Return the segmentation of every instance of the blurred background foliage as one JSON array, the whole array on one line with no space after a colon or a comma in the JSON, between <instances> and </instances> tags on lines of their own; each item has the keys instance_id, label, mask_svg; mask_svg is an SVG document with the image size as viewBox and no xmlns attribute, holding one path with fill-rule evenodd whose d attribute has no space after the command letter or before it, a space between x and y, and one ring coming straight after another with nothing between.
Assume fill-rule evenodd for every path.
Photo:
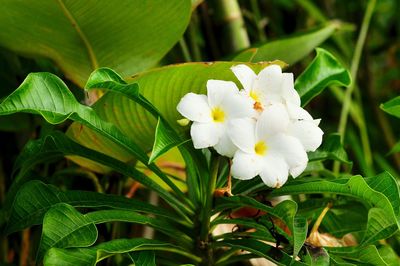
<instances>
[{"instance_id":1,"label":"blurred background foliage","mask_svg":"<svg viewBox=\"0 0 400 266\"><path fill-rule=\"evenodd\" d=\"M399 180L400 176L400 152L389 152L400 138L400 125L398 119L387 115L378 108L380 104L400 94L400 0L363 1L331 0L212 0L206 1L192 0L192 12L183 36L176 44L173 39L166 45L165 52L160 52L159 60L154 60L128 73L123 73L128 77L153 67L171 64L194 61L219 61L230 60L248 48L255 47L303 34L322 27L334 21L334 31L319 45L332 53L350 70L354 67L354 54L365 11L372 1L375 5L357 72L353 72L354 89L350 110L349 120L343 136L345 147L353 164L352 168L344 164L345 171L370 176L386 170ZM82 91L82 82L72 79L70 74L63 70L62 61L55 62L43 55L37 56L34 52L27 53L19 50L16 45L4 41L0 36L0 99L11 93L24 79L28 73L43 71L54 73L62 78L80 101L87 101L92 99ZM43 135L55 129L67 130L69 122L59 126L48 125L40 117L24 114L0 117L0 205L4 202L6 194L12 182L11 178L14 161L27 141ZM138 185L125 179L117 179L114 173L96 174L65 159L53 162L48 162L36 170L39 178L49 176L46 181L63 188L92 190L131 196L136 193L135 197L148 197L146 191L136 190ZM9 265L28 265L33 262L35 247L40 236L40 230L32 228L6 238L1 237L0 247L0 264ZM328 134L340 131L339 126L340 116L346 91L336 86L332 86L307 106L315 118L322 118L321 127ZM286 71L294 72L296 77L306 68L314 56L312 52L294 64L290 64ZM170 164L170 158L166 157L163 163L176 175L182 174L182 164ZM106 239L122 233L115 229L111 230L105 226L101 230L101 237ZM399 234L390 239L396 252L400 255ZM28 45L32 52L38 49L33 42ZM289 54L294 47L280 47ZM184 29L177 29L176 36L180 36ZM4 217L0 215L0 228L4 223ZM265 58L264 60L282 59L280 58ZM99 66L111 66L107 63Z\"/></svg>"}]
</instances>

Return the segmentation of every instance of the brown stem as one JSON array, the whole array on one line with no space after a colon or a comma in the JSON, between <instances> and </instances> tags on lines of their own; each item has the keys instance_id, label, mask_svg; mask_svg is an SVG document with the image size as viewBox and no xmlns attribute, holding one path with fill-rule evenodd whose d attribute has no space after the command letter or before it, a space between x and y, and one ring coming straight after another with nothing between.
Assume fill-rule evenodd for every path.
<instances>
[{"instance_id":1,"label":"brown stem","mask_svg":"<svg viewBox=\"0 0 400 266\"><path fill-rule=\"evenodd\" d=\"M28 261L29 257L30 245L30 230L29 228L22 231L22 243L21 247L20 266L25 266L29 265Z\"/></svg>"}]
</instances>

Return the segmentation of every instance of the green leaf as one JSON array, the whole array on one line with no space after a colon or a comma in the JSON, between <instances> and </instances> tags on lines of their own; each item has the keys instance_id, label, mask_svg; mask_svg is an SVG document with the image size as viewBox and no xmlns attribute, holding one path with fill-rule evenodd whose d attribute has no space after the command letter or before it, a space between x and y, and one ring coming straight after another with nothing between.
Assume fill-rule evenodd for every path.
<instances>
[{"instance_id":1,"label":"green leaf","mask_svg":"<svg viewBox=\"0 0 400 266\"><path fill-rule=\"evenodd\" d=\"M380 108L387 113L394 116L398 118L400 118L400 96L398 96L380 105Z\"/></svg>"},{"instance_id":2,"label":"green leaf","mask_svg":"<svg viewBox=\"0 0 400 266\"><path fill-rule=\"evenodd\" d=\"M386 195L387 194L392 195L394 191L398 191L398 187L387 187L385 194L371 188L361 176L354 176L349 179L339 179L331 181L318 181L302 183L299 184L295 183L289 184L279 189L272 192L272 196L290 195L294 194L323 193L333 193L357 198L359 200L368 204L371 208L369 214L373 218L368 220L366 233L365 231L363 243L365 245L372 242L389 236L393 232L394 226L399 227L396 214L392 204ZM385 215L379 218L384 220L384 222L377 220L376 208L380 208L380 212L385 213ZM379 183L375 185L379 188Z\"/></svg>"},{"instance_id":3,"label":"green leaf","mask_svg":"<svg viewBox=\"0 0 400 266\"><path fill-rule=\"evenodd\" d=\"M162 119L159 118L156 129L155 134L155 139L153 147L150 158L149 159L149 163L151 163L157 159L160 156L168 151L172 148L177 146L181 144L182 142L179 137L178 139L176 133L177 132L172 131L171 128L166 126Z\"/></svg>"},{"instance_id":4,"label":"green leaf","mask_svg":"<svg viewBox=\"0 0 400 266\"><path fill-rule=\"evenodd\" d=\"M59 203L46 212L43 221L43 226L42 235L38 251L38 258L41 259L47 250L52 247L68 248L71 247L87 247L93 245L97 239L98 233L97 229L93 222L84 215L81 214L72 207L63 203Z\"/></svg>"},{"instance_id":5,"label":"green leaf","mask_svg":"<svg viewBox=\"0 0 400 266\"><path fill-rule=\"evenodd\" d=\"M77 102L73 95L59 78L52 74L48 73L30 73L17 90L15 91L0 104L0 115L5 115L20 112L33 113L42 115L49 123L56 124L62 123L67 119L71 119L77 121L91 129L104 137L117 144L123 149L128 152L135 158L146 164L149 158L145 152L133 141L121 132L116 126L101 119L91 107L85 106ZM177 187L155 164L149 164L148 168L158 175L181 199L185 199L185 195ZM176 200L173 206L180 212L184 210L191 212L182 202ZM170 195L168 200L173 200ZM132 87L138 86L133 84Z\"/></svg>"},{"instance_id":6,"label":"green leaf","mask_svg":"<svg viewBox=\"0 0 400 266\"><path fill-rule=\"evenodd\" d=\"M400 151L400 141L398 141L392 148L389 153L389 155L396 153L399 153Z\"/></svg>"},{"instance_id":7,"label":"green leaf","mask_svg":"<svg viewBox=\"0 0 400 266\"><path fill-rule=\"evenodd\" d=\"M163 116L152 104L139 93L138 87L133 84L128 84L114 71L108 68L100 68L92 73L85 87L87 89L92 89L96 88L105 89L110 91L119 93L127 97L137 103L144 108L158 120L157 126L155 132L155 139L152 152L149 160L149 164L153 162L157 158L169 150L182 142L180 138L167 122L164 121Z\"/></svg>"},{"instance_id":8,"label":"green leaf","mask_svg":"<svg viewBox=\"0 0 400 266\"><path fill-rule=\"evenodd\" d=\"M375 246L368 246L363 248L354 247L332 248L327 248L329 253L347 260L351 262L357 263L357 265L363 264L380 266L383 265L388 265L383 259Z\"/></svg>"},{"instance_id":9,"label":"green leaf","mask_svg":"<svg viewBox=\"0 0 400 266\"><path fill-rule=\"evenodd\" d=\"M351 164L351 161L349 161L347 154L340 139L340 135L338 134L330 134L323 142L322 146L316 151L314 152L310 152L308 153L309 161L315 161L331 159L332 160L336 160L342 162L342 163Z\"/></svg>"},{"instance_id":10,"label":"green leaf","mask_svg":"<svg viewBox=\"0 0 400 266\"><path fill-rule=\"evenodd\" d=\"M330 265L330 257L329 255L324 248L320 247L316 247L306 246L307 254L307 255L304 260L308 264L306 265L317 266L326 266Z\"/></svg>"},{"instance_id":11,"label":"green leaf","mask_svg":"<svg viewBox=\"0 0 400 266\"><path fill-rule=\"evenodd\" d=\"M296 258L300 251L307 237L308 228L308 224L306 219L305 218L300 216L296 216L294 219L293 230L293 241L294 245L293 258Z\"/></svg>"},{"instance_id":12,"label":"green leaf","mask_svg":"<svg viewBox=\"0 0 400 266\"><path fill-rule=\"evenodd\" d=\"M87 248L73 248L67 249L51 248L46 254L44 260L44 265L51 265L68 266L73 265L78 266L82 265L83 266L95 265L99 262L113 255L127 253L135 251L143 251L147 250L154 251L164 251L182 255L190 259L195 262L199 262L202 260L194 255L185 251L178 247L168 243L166 243L156 240L140 238L136 238L134 239L122 239L114 240L100 244L99 245Z\"/></svg>"},{"instance_id":13,"label":"green leaf","mask_svg":"<svg viewBox=\"0 0 400 266\"><path fill-rule=\"evenodd\" d=\"M234 58L234 61L249 62L267 61L279 59L289 64L293 64L304 58L306 56L314 49L331 36L340 25L336 22L331 22L324 26L289 38L272 41L255 48L251 48L242 52Z\"/></svg>"},{"instance_id":14,"label":"green leaf","mask_svg":"<svg viewBox=\"0 0 400 266\"><path fill-rule=\"evenodd\" d=\"M252 239L238 239L234 240L224 240L214 243L214 246L219 247L228 247L245 250L250 252L254 254L267 259L279 265L306 265L301 262L297 261L292 261L291 257L279 249L272 246L256 240Z\"/></svg>"},{"instance_id":15,"label":"green leaf","mask_svg":"<svg viewBox=\"0 0 400 266\"><path fill-rule=\"evenodd\" d=\"M157 183L149 178L141 172L137 170L132 166L92 150L86 148L74 142L60 132L54 131L49 135L41 139L29 142L28 144L18 158L15 164L15 168L17 169L21 168L20 172L24 173L36 164L43 162L51 158L69 155L78 155L93 160L109 167L122 174L130 177L149 188L155 191L165 200L170 203L177 202L177 200ZM22 185L24 180L17 179L13 184L10 191L14 193ZM7 202L11 202L11 198L7 197Z\"/></svg>"},{"instance_id":16,"label":"green leaf","mask_svg":"<svg viewBox=\"0 0 400 266\"><path fill-rule=\"evenodd\" d=\"M116 69L125 77L152 67L165 55L182 36L190 18L191 10L191 0L173 0L160 2L155 0L136 0L124 2L113 0L101 2L93 0L83 2L75 0L71 1L58 0L45 2L28 2L4 1L1 8L5 11L0 13L0 24L4 27L0 34L0 45L19 53L50 58L62 69L66 76L82 87L92 71L100 66L108 66Z\"/></svg>"},{"instance_id":17,"label":"green leaf","mask_svg":"<svg viewBox=\"0 0 400 266\"><path fill-rule=\"evenodd\" d=\"M229 67L240 63L236 62L210 62L208 63L189 63L166 66L142 73L129 79L127 83L138 83L139 91L142 96L140 100L147 99L149 104L158 110L158 115L162 114L166 122L179 132L186 131L190 128L177 125L177 120L183 118L176 109L177 104L185 94L190 92L206 94L206 84L209 79L232 80L240 84ZM158 117L154 118L155 114L149 112L150 106L145 108L137 104L139 99L134 100L135 88L126 84L119 76L108 69L103 68L93 73L87 86L89 88L101 87L111 91L107 93L96 102L92 107L101 118L117 126L120 131L136 141L144 151L150 151L154 143L154 133L156 128ZM109 155L123 161L130 161L133 157L116 145L103 144L103 139L100 134L79 123L73 123L68 130L67 134L82 145ZM284 67L284 63L280 61L264 62L257 64L247 64L256 72L273 63Z\"/></svg>"},{"instance_id":18,"label":"green leaf","mask_svg":"<svg viewBox=\"0 0 400 266\"><path fill-rule=\"evenodd\" d=\"M177 230L170 224L159 218L154 218L141 215L132 211L120 210L104 210L92 212L82 215L71 206L63 203L60 203L50 209L45 215L43 223L43 230L41 243L39 249L39 259L43 256L46 251L52 247L64 248L73 247L84 247L92 245L97 238L97 231L95 224L117 221L136 223L150 226L159 231L175 239L182 246L192 246L192 239L182 232ZM82 245L79 242L85 240ZM92 240L90 243L88 239ZM94 238L94 232L96 233Z\"/></svg>"},{"instance_id":19,"label":"green leaf","mask_svg":"<svg viewBox=\"0 0 400 266\"><path fill-rule=\"evenodd\" d=\"M6 234L21 230L27 227L34 225L41 224L45 213L52 207L60 203L66 203L75 207L90 208L101 208L125 210L147 213L157 215L171 219L171 221L177 220L176 216L168 210L162 209L145 202L140 201L117 196L85 191L70 190L63 192L54 186L45 184L40 181L34 180L27 183L18 191L11 209L11 213L6 230Z\"/></svg>"},{"instance_id":20,"label":"green leaf","mask_svg":"<svg viewBox=\"0 0 400 266\"><path fill-rule=\"evenodd\" d=\"M156 266L155 257L155 255L153 251L142 251L138 252L132 252L128 253L129 257L131 258L134 263L135 266L139 266L143 265L150 266Z\"/></svg>"},{"instance_id":21,"label":"green leaf","mask_svg":"<svg viewBox=\"0 0 400 266\"><path fill-rule=\"evenodd\" d=\"M317 54L315 58L303 73L296 79L295 84L295 88L298 92L301 98L302 106L304 106L312 99L319 94L327 87L334 84L342 86L349 86L351 82L351 77L349 71L341 65L335 57L327 51L321 48L316 49Z\"/></svg>"},{"instance_id":22,"label":"green leaf","mask_svg":"<svg viewBox=\"0 0 400 266\"><path fill-rule=\"evenodd\" d=\"M284 201L280 203L275 207L271 207L260 202L252 198L245 196L237 195L230 197L220 197L216 199L215 209L213 211L216 213L225 210L237 209L237 208L249 206L268 213L280 219L285 222L292 231L295 215L297 210L297 206L296 202L289 200Z\"/></svg>"}]
</instances>

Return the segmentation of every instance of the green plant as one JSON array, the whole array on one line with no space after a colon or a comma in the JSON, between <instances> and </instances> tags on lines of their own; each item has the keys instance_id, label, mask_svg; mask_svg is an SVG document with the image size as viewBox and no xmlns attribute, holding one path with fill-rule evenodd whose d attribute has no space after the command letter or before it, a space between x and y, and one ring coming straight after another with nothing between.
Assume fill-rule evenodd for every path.
<instances>
[{"instance_id":1,"label":"green plant","mask_svg":"<svg viewBox=\"0 0 400 266\"><path fill-rule=\"evenodd\" d=\"M244 87L230 69L243 64L257 73L273 64L287 69L287 63L296 64L336 31L346 27L345 23L330 22L299 35L248 48L249 39L243 35L242 18L228 25L224 38L232 42L230 61L221 61L221 56L212 62L193 62L159 67L144 71L158 62L174 43L180 41L171 53L179 51L187 61L204 59L196 35L198 15L194 10L185 37L180 38L189 22L190 12L202 1L172 1L164 6L144 1L135 1L112 8L113 2L87 4L96 7L89 12L102 12L102 20L96 21L97 31L91 26L93 14L82 12L86 7L59 1L27 11L29 4L6 2L7 14L0 15L0 21L10 26L0 36L0 43L19 52L48 56L61 68L60 77L63 73L74 83L69 83L53 74L46 72L30 73L16 90L0 102L0 119L31 121L31 116L19 116L23 113L40 115L45 123L36 118L31 125L40 125L40 135L27 143L19 154L12 169L9 187L0 212L0 224L7 235L38 225L42 231L33 231L32 241L38 246L32 249L34 260L45 265L93 265L104 263L122 265L233 265L246 262L253 258L265 258L279 265L397 265L400 197L396 172L384 156L373 158L362 100L356 79L366 35L376 3L372 0L368 5L363 25L349 72L342 62L348 48L342 35L334 35L334 49L317 48L315 57L306 63L307 67L296 79L294 86L301 99L301 107L307 106L314 117L314 97L335 97L343 102L339 133L326 134L321 147L308 149L308 166L287 181L271 184L257 176L249 180L231 179L232 161L212 149L195 150L187 123L175 108L186 93L204 94L209 80L233 81L240 88ZM10 25L13 16L22 10L27 14L16 25L28 25L33 16L41 12L50 14L55 24L40 16L30 26L31 31L38 33L13 41L21 33ZM226 1L216 1L215 12L221 22L232 12L240 12L237 5L228 5ZM123 24L127 32L114 38L106 38L109 16L115 18L115 26ZM314 19L327 22L325 18L310 1L298 1ZM400 117L398 97L381 106L387 113ZM42 38L46 31L70 27L71 19L76 30ZM128 186L131 191L139 183L142 187L133 198L124 196L122 192ZM168 171L169 165L161 164L166 156L172 156L176 173ZM256 1L250 1L257 28L260 14ZM85 93L96 96L93 104L76 89L76 85L84 87ZM258 27L253 37L265 42L264 31ZM387 171L375 175L374 163ZM399 153L399 143L392 147L392 154ZM143 6L156 8L142 14ZM157 43L152 39L159 34L164 34ZM130 7L141 7L132 12L125 13ZM166 20L170 21L171 26L163 29ZM30 41L43 49L32 48ZM348 115L355 124L346 123ZM68 54L72 42L74 54ZM330 87L332 94L322 93ZM65 37L68 44L59 45ZM347 144L352 156L345 152ZM218 230L231 224L228 230ZM111 49L116 41L118 49ZM125 21L135 24L131 28ZM359 129L361 138L355 137Z\"/></svg>"}]
</instances>

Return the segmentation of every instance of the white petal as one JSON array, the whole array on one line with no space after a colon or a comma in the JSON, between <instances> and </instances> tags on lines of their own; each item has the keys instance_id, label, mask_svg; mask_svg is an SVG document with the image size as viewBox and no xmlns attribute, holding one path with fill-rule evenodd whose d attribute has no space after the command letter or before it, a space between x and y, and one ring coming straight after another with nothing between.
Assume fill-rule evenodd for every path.
<instances>
[{"instance_id":1,"label":"white petal","mask_svg":"<svg viewBox=\"0 0 400 266\"><path fill-rule=\"evenodd\" d=\"M282 88L283 97L286 101L298 106L302 105L301 104L301 102L300 97L298 93L294 88L294 82L293 73L283 73L283 77Z\"/></svg>"},{"instance_id":2,"label":"white petal","mask_svg":"<svg viewBox=\"0 0 400 266\"><path fill-rule=\"evenodd\" d=\"M226 156L232 158L235 153L238 149L231 140L229 136L227 131L225 130L224 134L221 136L219 141L214 147L215 150L221 155Z\"/></svg>"},{"instance_id":3,"label":"white petal","mask_svg":"<svg viewBox=\"0 0 400 266\"><path fill-rule=\"evenodd\" d=\"M300 120L313 120L312 116L304 109L301 107L297 105L295 105L291 103L288 103L286 104L289 116L291 119Z\"/></svg>"},{"instance_id":4,"label":"white petal","mask_svg":"<svg viewBox=\"0 0 400 266\"><path fill-rule=\"evenodd\" d=\"M277 188L281 187L288 179L288 165L282 157L275 154L264 156L262 169L260 173L260 177L267 186Z\"/></svg>"},{"instance_id":5,"label":"white petal","mask_svg":"<svg viewBox=\"0 0 400 266\"><path fill-rule=\"evenodd\" d=\"M218 123L209 122L211 123L201 123L193 122L190 133L192 138L193 143L195 148L198 149L204 148L211 147L217 144L224 132L224 126Z\"/></svg>"},{"instance_id":6,"label":"white petal","mask_svg":"<svg viewBox=\"0 0 400 266\"><path fill-rule=\"evenodd\" d=\"M255 115L255 111L253 107L253 101L249 98L244 95L237 93L239 94L230 95L228 96L222 101L221 106L223 110L226 110L226 114L228 119L241 118L251 117Z\"/></svg>"},{"instance_id":7,"label":"white petal","mask_svg":"<svg viewBox=\"0 0 400 266\"><path fill-rule=\"evenodd\" d=\"M241 119L234 119L229 121L227 130L230 137L233 143L241 150L248 153L254 153L254 148L256 140L255 139L255 121L250 118L245 118Z\"/></svg>"},{"instance_id":8,"label":"white petal","mask_svg":"<svg viewBox=\"0 0 400 266\"><path fill-rule=\"evenodd\" d=\"M274 104L266 107L266 108L260 116L256 126L256 140L265 140L270 136L278 133L282 133L286 132L289 124L289 118L285 105L278 103Z\"/></svg>"},{"instance_id":9,"label":"white petal","mask_svg":"<svg viewBox=\"0 0 400 266\"><path fill-rule=\"evenodd\" d=\"M267 145L269 149L268 148L268 153L272 156L277 155L283 157L289 167L292 175L296 177L303 172L307 164L308 160L307 154L302 144L297 138L283 134L279 134L272 137L268 139Z\"/></svg>"},{"instance_id":10,"label":"white petal","mask_svg":"<svg viewBox=\"0 0 400 266\"><path fill-rule=\"evenodd\" d=\"M240 65L238 65L231 67L232 72L233 72L242 85L244 89L244 90L249 91L252 89L254 80L255 80L257 76L251 68L246 65L242 64Z\"/></svg>"},{"instance_id":11,"label":"white petal","mask_svg":"<svg viewBox=\"0 0 400 266\"><path fill-rule=\"evenodd\" d=\"M208 122L212 120L211 114L211 110L209 107L206 95L201 95L193 93L188 93L181 99L177 107L178 112L188 119L192 121L201 122Z\"/></svg>"},{"instance_id":12,"label":"white petal","mask_svg":"<svg viewBox=\"0 0 400 266\"><path fill-rule=\"evenodd\" d=\"M208 80L207 83L207 94L209 106L212 108L212 107L219 106L223 100L231 95L238 94L239 90L234 82L230 81L216 80Z\"/></svg>"},{"instance_id":13,"label":"white petal","mask_svg":"<svg viewBox=\"0 0 400 266\"><path fill-rule=\"evenodd\" d=\"M270 65L259 72L258 76L258 80L259 84L258 84L260 88L269 93L272 92L280 92L281 90L282 83L283 79L281 67L277 65Z\"/></svg>"},{"instance_id":14,"label":"white petal","mask_svg":"<svg viewBox=\"0 0 400 266\"><path fill-rule=\"evenodd\" d=\"M303 146L306 151L314 151L321 145L322 141L323 131L315 124L314 120L308 121L302 120L293 123L289 126L288 133L290 135L295 137L301 142Z\"/></svg>"},{"instance_id":15,"label":"white petal","mask_svg":"<svg viewBox=\"0 0 400 266\"><path fill-rule=\"evenodd\" d=\"M262 165L262 161L261 157L257 156L258 155L246 153L239 150L235 154L233 159L232 162L231 172L233 177L244 180L250 179L256 176L260 173Z\"/></svg>"}]
</instances>

